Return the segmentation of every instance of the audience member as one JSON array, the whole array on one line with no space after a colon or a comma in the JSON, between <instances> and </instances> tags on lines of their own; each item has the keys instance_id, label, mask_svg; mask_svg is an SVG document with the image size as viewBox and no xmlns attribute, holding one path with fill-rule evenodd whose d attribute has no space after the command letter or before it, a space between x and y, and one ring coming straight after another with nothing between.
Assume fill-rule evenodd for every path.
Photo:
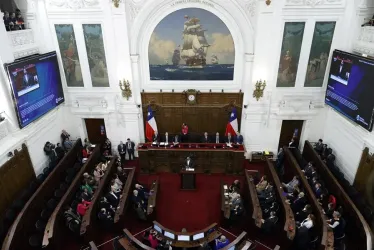
<instances>
[{"instance_id":1,"label":"audience member","mask_svg":"<svg viewBox=\"0 0 374 250\"><path fill-rule=\"evenodd\" d=\"M81 202L77 205L77 211L79 215L83 217L86 212L87 211L89 206L92 203L88 201L87 201L82 198Z\"/></svg>"},{"instance_id":2,"label":"audience member","mask_svg":"<svg viewBox=\"0 0 374 250\"><path fill-rule=\"evenodd\" d=\"M329 203L327 207L327 210L325 211L324 212L326 216L330 219L334 218L333 217L333 213L335 212L334 205L333 203Z\"/></svg>"},{"instance_id":3,"label":"audience member","mask_svg":"<svg viewBox=\"0 0 374 250\"><path fill-rule=\"evenodd\" d=\"M86 147L91 148L92 146L91 142L87 139L89 138L85 138L84 141L84 147Z\"/></svg>"},{"instance_id":4,"label":"audience member","mask_svg":"<svg viewBox=\"0 0 374 250\"><path fill-rule=\"evenodd\" d=\"M256 186L257 193L261 193L267 186L268 182L267 180L267 176L266 175L262 176L262 177L260 181Z\"/></svg>"},{"instance_id":5,"label":"audience member","mask_svg":"<svg viewBox=\"0 0 374 250\"><path fill-rule=\"evenodd\" d=\"M316 183L314 189L315 194L317 199L319 199L323 193L322 187L320 183Z\"/></svg>"},{"instance_id":6,"label":"audience member","mask_svg":"<svg viewBox=\"0 0 374 250\"><path fill-rule=\"evenodd\" d=\"M135 143L128 138L127 140L126 147L127 152L129 156L129 160L134 160L135 156L134 154L135 148Z\"/></svg>"},{"instance_id":7,"label":"audience member","mask_svg":"<svg viewBox=\"0 0 374 250\"><path fill-rule=\"evenodd\" d=\"M316 144L315 144L314 148L320 156L321 152L322 154L323 146L323 140L321 139L320 138Z\"/></svg>"},{"instance_id":8,"label":"audience member","mask_svg":"<svg viewBox=\"0 0 374 250\"><path fill-rule=\"evenodd\" d=\"M111 190L106 196L106 198L110 205L114 207L115 208L117 208L119 203L120 196L113 192L112 188Z\"/></svg>"},{"instance_id":9,"label":"audience member","mask_svg":"<svg viewBox=\"0 0 374 250\"><path fill-rule=\"evenodd\" d=\"M234 180L234 182L230 185L229 190L230 193L236 192L240 191L240 184L239 180Z\"/></svg>"},{"instance_id":10,"label":"audience member","mask_svg":"<svg viewBox=\"0 0 374 250\"><path fill-rule=\"evenodd\" d=\"M143 221L146 221L146 210L144 206L144 205L139 202L135 203L135 210L139 219Z\"/></svg>"},{"instance_id":11,"label":"audience member","mask_svg":"<svg viewBox=\"0 0 374 250\"><path fill-rule=\"evenodd\" d=\"M164 145L168 145L170 141L169 133L167 132L165 132L165 134L163 138L162 137L162 141L166 144Z\"/></svg>"},{"instance_id":12,"label":"audience member","mask_svg":"<svg viewBox=\"0 0 374 250\"><path fill-rule=\"evenodd\" d=\"M292 180L288 183L287 184L283 183L282 184L282 185L286 190L288 193L292 193L295 189L298 189L299 181L299 180L298 176L294 176Z\"/></svg>"},{"instance_id":13,"label":"audience member","mask_svg":"<svg viewBox=\"0 0 374 250\"><path fill-rule=\"evenodd\" d=\"M65 131L67 130L62 130L62 132L60 136L62 141L64 142L66 140L70 140L70 134Z\"/></svg>"},{"instance_id":14,"label":"audience member","mask_svg":"<svg viewBox=\"0 0 374 250\"><path fill-rule=\"evenodd\" d=\"M334 233L334 238L340 238L344 235L345 225L346 224L343 218L341 218L341 214L337 211L336 210L333 214L333 218L332 219L328 221L328 226L333 229Z\"/></svg>"},{"instance_id":15,"label":"audience member","mask_svg":"<svg viewBox=\"0 0 374 250\"><path fill-rule=\"evenodd\" d=\"M261 221L262 223L262 227L261 228L265 231L263 232L269 233L273 230L278 220L278 217L277 217L275 212L271 210L270 215L267 219L264 220L263 218Z\"/></svg>"},{"instance_id":16,"label":"audience member","mask_svg":"<svg viewBox=\"0 0 374 250\"><path fill-rule=\"evenodd\" d=\"M305 194L302 192L301 191L298 195L298 197L293 201L291 205L291 209L295 212L301 211L300 210L304 207L306 203Z\"/></svg>"},{"instance_id":17,"label":"audience member","mask_svg":"<svg viewBox=\"0 0 374 250\"><path fill-rule=\"evenodd\" d=\"M301 222L300 227L305 227L309 229L311 229L314 225L315 218L313 214L309 214L306 219Z\"/></svg>"},{"instance_id":18,"label":"audience member","mask_svg":"<svg viewBox=\"0 0 374 250\"><path fill-rule=\"evenodd\" d=\"M104 175L104 174L99 165L98 164L95 168L94 173L94 177L96 182L99 183L101 179Z\"/></svg>"},{"instance_id":19,"label":"audience member","mask_svg":"<svg viewBox=\"0 0 374 250\"><path fill-rule=\"evenodd\" d=\"M103 150L104 152L108 152L108 156L109 154L111 157L112 153L112 147L111 142L108 137L107 139L106 137L106 139L103 145Z\"/></svg>"},{"instance_id":20,"label":"audience member","mask_svg":"<svg viewBox=\"0 0 374 250\"><path fill-rule=\"evenodd\" d=\"M232 144L234 141L231 135L231 133L227 133L227 137L226 138L225 143L230 144Z\"/></svg>"},{"instance_id":21,"label":"audience member","mask_svg":"<svg viewBox=\"0 0 374 250\"><path fill-rule=\"evenodd\" d=\"M111 214L111 213L104 208L102 208L99 213L98 216L99 220L101 221L104 226L105 227L107 228L112 225L113 219L112 215Z\"/></svg>"},{"instance_id":22,"label":"audience member","mask_svg":"<svg viewBox=\"0 0 374 250\"><path fill-rule=\"evenodd\" d=\"M61 146L61 145L62 144L58 143L57 142L55 150L57 157L58 161L59 161L64 157L65 153L65 152Z\"/></svg>"},{"instance_id":23,"label":"audience member","mask_svg":"<svg viewBox=\"0 0 374 250\"><path fill-rule=\"evenodd\" d=\"M138 192L140 197L145 200L148 199L149 195L149 190L145 188L141 185L139 184L135 184L135 187Z\"/></svg>"},{"instance_id":24,"label":"audience member","mask_svg":"<svg viewBox=\"0 0 374 250\"><path fill-rule=\"evenodd\" d=\"M173 143L174 145L178 145L180 141L179 136L177 135L175 135Z\"/></svg>"},{"instance_id":25,"label":"audience member","mask_svg":"<svg viewBox=\"0 0 374 250\"><path fill-rule=\"evenodd\" d=\"M216 248L218 250L225 247L226 246L230 244L230 241L223 235L221 235L220 238L215 240Z\"/></svg>"},{"instance_id":26,"label":"audience member","mask_svg":"<svg viewBox=\"0 0 374 250\"><path fill-rule=\"evenodd\" d=\"M296 212L295 215L295 220L300 222L305 220L308 216L308 215L312 213L312 209L311 205L307 204L300 212Z\"/></svg>"},{"instance_id":27,"label":"audience member","mask_svg":"<svg viewBox=\"0 0 374 250\"><path fill-rule=\"evenodd\" d=\"M120 143L117 148L118 150L119 156L120 154L121 164L123 164L125 163L126 150L126 147L121 140Z\"/></svg>"},{"instance_id":28,"label":"audience member","mask_svg":"<svg viewBox=\"0 0 374 250\"><path fill-rule=\"evenodd\" d=\"M91 201L92 197L92 193L89 193L86 187L85 189L84 187L83 192L81 195L82 198L86 201Z\"/></svg>"}]
</instances>

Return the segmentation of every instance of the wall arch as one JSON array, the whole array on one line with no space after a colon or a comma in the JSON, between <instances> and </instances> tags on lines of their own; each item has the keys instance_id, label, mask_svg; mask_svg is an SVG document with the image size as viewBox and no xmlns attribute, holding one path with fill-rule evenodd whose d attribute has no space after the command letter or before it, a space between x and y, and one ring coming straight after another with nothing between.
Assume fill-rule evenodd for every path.
<instances>
[{"instance_id":1,"label":"wall arch","mask_svg":"<svg viewBox=\"0 0 374 250\"><path fill-rule=\"evenodd\" d=\"M195 87L201 90L208 89L224 89L228 91L236 91L240 89L244 89L243 82L249 77L244 72L250 70L246 64L246 55L254 53L254 30L251 21L247 17L244 10L234 1L220 0L209 1L201 0L186 0L161 0L159 1L149 1L140 11L133 21L130 38L130 54L137 59L132 61L134 82L142 89L148 90L171 89L179 90L186 89L186 86ZM203 9L212 13L222 20L229 30L234 41L235 49L235 63L234 80L230 81L221 81L209 84L209 81L182 81L184 83L172 81L157 81L157 85L149 79L148 51L149 41L155 28L160 21L172 12L187 8L198 8Z\"/></svg>"}]
</instances>

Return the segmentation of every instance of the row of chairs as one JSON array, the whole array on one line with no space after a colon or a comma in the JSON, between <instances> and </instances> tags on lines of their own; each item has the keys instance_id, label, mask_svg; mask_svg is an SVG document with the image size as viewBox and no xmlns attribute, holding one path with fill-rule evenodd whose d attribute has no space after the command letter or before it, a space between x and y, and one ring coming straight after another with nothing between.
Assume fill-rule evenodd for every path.
<instances>
[{"instance_id":1,"label":"row of chairs","mask_svg":"<svg viewBox=\"0 0 374 250\"><path fill-rule=\"evenodd\" d=\"M43 235L47 223L54 210L68 188L74 179L75 176L79 171L81 167L81 162L77 161L73 166L65 170L65 172L61 173L61 180L59 185L57 185L52 197L44 197L48 200L40 214L39 218L36 219L34 232L29 238L29 243L30 247L35 248L40 248L42 244Z\"/></svg>"},{"instance_id":2,"label":"row of chairs","mask_svg":"<svg viewBox=\"0 0 374 250\"><path fill-rule=\"evenodd\" d=\"M27 202L45 180L52 171L57 166L58 162L50 162L48 166L43 169L41 174L38 175L35 180L31 181L29 185L22 191L18 198L14 200L14 201L11 205L6 211L0 224L0 242L2 243L8 231L16 218L23 208Z\"/></svg>"}]
</instances>

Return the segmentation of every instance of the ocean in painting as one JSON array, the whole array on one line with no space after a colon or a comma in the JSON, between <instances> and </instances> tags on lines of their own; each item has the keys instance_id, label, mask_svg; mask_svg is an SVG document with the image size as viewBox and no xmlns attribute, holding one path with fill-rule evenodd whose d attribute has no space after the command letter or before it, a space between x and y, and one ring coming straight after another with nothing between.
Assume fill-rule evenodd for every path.
<instances>
[{"instance_id":1,"label":"ocean in painting","mask_svg":"<svg viewBox=\"0 0 374 250\"><path fill-rule=\"evenodd\" d=\"M150 65L150 70L151 80L182 80L180 79L187 80L233 80L234 64L219 64L217 65L206 65L202 68L192 68L188 66L180 65Z\"/></svg>"}]
</instances>

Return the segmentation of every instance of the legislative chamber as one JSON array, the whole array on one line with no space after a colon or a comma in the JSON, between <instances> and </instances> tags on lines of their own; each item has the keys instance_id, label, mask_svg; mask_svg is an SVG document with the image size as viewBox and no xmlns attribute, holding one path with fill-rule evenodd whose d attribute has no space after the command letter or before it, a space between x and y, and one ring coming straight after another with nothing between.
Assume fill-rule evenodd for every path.
<instances>
[{"instance_id":1,"label":"legislative chamber","mask_svg":"<svg viewBox=\"0 0 374 250\"><path fill-rule=\"evenodd\" d=\"M374 134L374 97L374 3L368 0L112 0L1 0L0 7L2 21L0 28L0 200L0 250L187 250L374 250Z\"/></svg>"}]
</instances>

